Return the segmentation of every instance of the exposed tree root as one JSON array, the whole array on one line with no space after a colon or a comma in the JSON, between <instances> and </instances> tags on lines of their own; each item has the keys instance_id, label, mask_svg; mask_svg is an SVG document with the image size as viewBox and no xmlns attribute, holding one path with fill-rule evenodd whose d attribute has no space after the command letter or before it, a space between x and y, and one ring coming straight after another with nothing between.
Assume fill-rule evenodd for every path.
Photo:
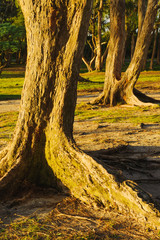
<instances>
[{"instance_id":1,"label":"exposed tree root","mask_svg":"<svg viewBox=\"0 0 160 240\"><path fill-rule=\"evenodd\" d=\"M101 164L97 162L91 157L80 151L74 143L70 141L62 134L58 134L58 136L56 144L51 140L54 138L54 131L49 131L49 135L47 135L47 140L45 149L46 159L50 168L56 177L59 188L69 192L74 196L87 204L91 205L96 209L102 209L108 211L115 210L121 213L129 214L135 217L139 221L147 221L151 225L160 229L160 214L153 204L153 201L150 195L139 187L135 182L128 180L124 180L124 178L119 176L119 178L110 173L115 173L110 169L106 170ZM24 161L24 160L20 159L0 181L0 196L1 198L7 195L15 194L23 188L27 179L29 172L33 167ZM34 182L28 182L31 185L36 183ZM56 129L55 134L57 134L57 130Z\"/></svg>"},{"instance_id":2,"label":"exposed tree root","mask_svg":"<svg viewBox=\"0 0 160 240\"><path fill-rule=\"evenodd\" d=\"M95 105L105 104L104 103L104 92L101 93L101 94L92 101L90 101L90 104Z\"/></svg>"},{"instance_id":3,"label":"exposed tree root","mask_svg":"<svg viewBox=\"0 0 160 240\"><path fill-rule=\"evenodd\" d=\"M155 104L160 104L160 101L150 97L144 94L138 90L136 89L134 89L132 93L128 94L123 94L123 91L118 94L118 96L122 96L117 98L112 92L113 95L111 96L105 97L104 91L97 97L92 101L91 100L90 104L97 105L106 105L106 104L111 106L114 105L114 106L120 103L120 102L129 104L130 105L146 107L149 106L155 106ZM117 95L117 92L116 93Z\"/></svg>"}]
</instances>

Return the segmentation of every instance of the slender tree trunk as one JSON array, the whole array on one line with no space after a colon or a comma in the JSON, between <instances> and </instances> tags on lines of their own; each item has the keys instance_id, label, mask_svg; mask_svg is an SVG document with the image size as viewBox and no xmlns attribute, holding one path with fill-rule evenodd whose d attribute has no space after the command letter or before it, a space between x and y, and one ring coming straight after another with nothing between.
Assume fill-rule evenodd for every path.
<instances>
[{"instance_id":1,"label":"slender tree trunk","mask_svg":"<svg viewBox=\"0 0 160 240\"><path fill-rule=\"evenodd\" d=\"M135 47L135 35L136 34L132 33L131 44L131 60L133 58Z\"/></svg>"},{"instance_id":2,"label":"slender tree trunk","mask_svg":"<svg viewBox=\"0 0 160 240\"><path fill-rule=\"evenodd\" d=\"M97 71L101 71L101 56L102 58L101 54L102 56L101 47L101 34L102 18L103 4L103 0L100 0L99 4L98 15L98 34L96 46L97 50L96 53L97 51L95 63L95 68Z\"/></svg>"},{"instance_id":3,"label":"slender tree trunk","mask_svg":"<svg viewBox=\"0 0 160 240\"><path fill-rule=\"evenodd\" d=\"M138 0L138 35L140 35L144 20L146 12L146 0Z\"/></svg>"},{"instance_id":4,"label":"slender tree trunk","mask_svg":"<svg viewBox=\"0 0 160 240\"><path fill-rule=\"evenodd\" d=\"M20 112L12 144L6 150L1 153L0 170L0 199L8 195L15 194L19 191L27 184L34 184L53 187L57 187L69 192L83 201L95 207L129 213L139 219L143 220L147 219L148 223L154 226L160 227L159 213L150 205L146 203L151 200L150 196L140 188L134 182L121 179L117 183L116 177L109 173L98 163L78 149L73 139L73 129L74 111L76 103L76 96L77 80L85 41L91 8L91 1L80 0L73 3L73 1L55 1L51 6L49 1L46 0L36 3L32 0L20 0L25 19L27 34L28 52L25 81L22 96Z\"/></svg>"},{"instance_id":5,"label":"slender tree trunk","mask_svg":"<svg viewBox=\"0 0 160 240\"><path fill-rule=\"evenodd\" d=\"M157 54L157 64L160 65L160 35L158 33L158 41Z\"/></svg>"},{"instance_id":6,"label":"slender tree trunk","mask_svg":"<svg viewBox=\"0 0 160 240\"><path fill-rule=\"evenodd\" d=\"M122 65L124 48L125 38L125 1L123 0L112 1L110 3L110 35L109 48L107 57L106 61L105 80L103 93L96 99L94 103L98 103L101 102L112 105L114 101L113 94L114 90L113 87L116 83L117 80L118 82L121 78L121 69ZM118 98L118 96L115 97Z\"/></svg>"},{"instance_id":7,"label":"slender tree trunk","mask_svg":"<svg viewBox=\"0 0 160 240\"><path fill-rule=\"evenodd\" d=\"M109 43L110 42L108 42L104 52L101 58L101 69L102 69L106 59L108 53Z\"/></svg>"},{"instance_id":8,"label":"slender tree trunk","mask_svg":"<svg viewBox=\"0 0 160 240\"><path fill-rule=\"evenodd\" d=\"M146 0L138 0L138 36L140 35L144 20L146 12L147 5ZM142 70L145 70L147 59L148 51L147 51L144 57L143 66L142 65ZM150 46L151 38L151 33L149 38L148 42L149 40L149 44Z\"/></svg>"},{"instance_id":9,"label":"slender tree trunk","mask_svg":"<svg viewBox=\"0 0 160 240\"><path fill-rule=\"evenodd\" d=\"M82 61L83 61L87 68L88 72L92 72L93 70L92 65L93 61L92 60L89 62L83 57L82 56ZM95 57L94 58L95 60Z\"/></svg>"},{"instance_id":10,"label":"slender tree trunk","mask_svg":"<svg viewBox=\"0 0 160 240\"><path fill-rule=\"evenodd\" d=\"M155 29L154 34L154 40L152 54L150 63L150 67L149 67L152 71L153 67L154 59L156 51L157 37L158 33L158 29Z\"/></svg>"}]
</instances>

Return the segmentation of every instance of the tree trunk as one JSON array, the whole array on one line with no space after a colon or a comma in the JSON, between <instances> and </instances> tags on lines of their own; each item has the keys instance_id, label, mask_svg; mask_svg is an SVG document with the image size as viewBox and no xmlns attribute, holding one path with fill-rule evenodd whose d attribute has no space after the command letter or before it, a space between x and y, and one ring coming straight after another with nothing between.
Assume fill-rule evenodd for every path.
<instances>
[{"instance_id":1,"label":"tree trunk","mask_svg":"<svg viewBox=\"0 0 160 240\"><path fill-rule=\"evenodd\" d=\"M13 140L6 156L3 156L4 152L2 154L3 158L0 163L0 177L2 177L0 187L7 189L13 180L12 188L13 192L19 187L18 183L25 182L29 182L42 185L55 186L57 173L52 171L50 165L52 152L58 156L60 149L62 150L68 138L71 145L73 140L72 133L73 129L74 113L76 102L76 95L77 83L84 45L87 33L89 18L91 10L91 0L85 1L78 0L74 5L72 1L61 3L56 2L52 4L46 0L36 5L33 0L28 0L24 2L20 1L24 15L27 35L27 44L28 51L26 71L19 116ZM4 196L6 191L2 191ZM59 145L60 140L62 146ZM7 172L7 177L4 176Z\"/></svg>"},{"instance_id":2,"label":"tree trunk","mask_svg":"<svg viewBox=\"0 0 160 240\"><path fill-rule=\"evenodd\" d=\"M133 90L136 83L140 74L143 64L144 61L148 51L150 41L149 40L151 33L153 30L154 23L156 17L158 4L156 0L149 0L145 17L141 31L141 34L138 36L135 49L134 55L131 62L122 79L119 88L123 90L121 90L121 95L125 102L129 104L138 105L148 105L146 104L141 101L134 95Z\"/></svg>"},{"instance_id":3,"label":"tree trunk","mask_svg":"<svg viewBox=\"0 0 160 240\"><path fill-rule=\"evenodd\" d=\"M101 34L102 18L103 2L103 0L100 0L99 4L98 15L98 33L96 47L97 49L96 54L97 52L96 57L95 64L95 68L97 71L101 71L101 57L102 53L101 48Z\"/></svg>"},{"instance_id":4,"label":"tree trunk","mask_svg":"<svg viewBox=\"0 0 160 240\"><path fill-rule=\"evenodd\" d=\"M36 3L32 0L20 0L25 19L27 34L28 51L25 81L22 96L20 112L12 144L4 151L1 154L0 171L1 169L0 190L0 199L10 195L17 194L27 184L33 184L60 188L64 191L68 191L76 197L87 203L95 207L103 207L109 210L114 209L125 213L129 212L137 218L146 219L148 223L158 227L160 226L159 213L150 205L146 203L151 200L150 196L131 181L124 181L124 179L118 179L108 172L98 163L78 149L73 139L73 127L74 113L76 102L76 95L77 81L85 40L91 8L91 1L80 0L73 3L73 1L55 1L51 6L49 1L46 0Z\"/></svg>"},{"instance_id":5,"label":"tree trunk","mask_svg":"<svg viewBox=\"0 0 160 240\"><path fill-rule=\"evenodd\" d=\"M159 29L155 29L154 34L154 40L152 54L151 58L150 65L149 69L152 70L153 68L154 59L156 51L157 38L158 30Z\"/></svg>"},{"instance_id":6,"label":"tree trunk","mask_svg":"<svg viewBox=\"0 0 160 240\"><path fill-rule=\"evenodd\" d=\"M93 71L92 64L95 58L95 56L92 62L92 58L90 62L89 62L83 57L82 56L82 61L83 61L87 68L88 72L92 72Z\"/></svg>"},{"instance_id":7,"label":"tree trunk","mask_svg":"<svg viewBox=\"0 0 160 240\"><path fill-rule=\"evenodd\" d=\"M158 41L157 54L157 64L160 65L160 35L158 33Z\"/></svg>"},{"instance_id":8,"label":"tree trunk","mask_svg":"<svg viewBox=\"0 0 160 240\"><path fill-rule=\"evenodd\" d=\"M125 40L125 1L123 0L112 1L110 3L110 35L109 48L107 57L106 61L105 80L103 93L96 99L94 103L100 103L98 102L105 103L105 104L110 103L110 105L114 104L113 94L114 90L112 87L121 79L121 69L122 65L124 48ZM115 97L118 98L118 96Z\"/></svg>"},{"instance_id":9,"label":"tree trunk","mask_svg":"<svg viewBox=\"0 0 160 240\"><path fill-rule=\"evenodd\" d=\"M133 58L135 47L135 35L136 34L132 33L131 44L131 60Z\"/></svg>"},{"instance_id":10,"label":"tree trunk","mask_svg":"<svg viewBox=\"0 0 160 240\"><path fill-rule=\"evenodd\" d=\"M100 103L106 104L115 105L119 102L124 102L133 105L149 105L141 101L134 95L133 90L141 71L146 54L147 54L150 41L149 41L155 20L157 12L157 8L158 4L156 0L149 0L145 17L143 25L141 30L141 34L138 37L136 43L134 54L130 64L123 76L120 80L120 70L121 62L118 57L116 59L115 56L122 56L118 54L118 50L121 46L121 42L117 47L117 38L118 40L117 34L120 38L121 34L117 32L116 39L113 38L112 44L111 46L113 50L109 49L110 55L110 60L108 55L106 65L106 75L103 92L93 103L95 104ZM113 71L114 69L119 71ZM145 101L146 103L146 98ZM154 102L155 104L155 99Z\"/></svg>"},{"instance_id":11,"label":"tree trunk","mask_svg":"<svg viewBox=\"0 0 160 240\"><path fill-rule=\"evenodd\" d=\"M140 35L144 20L146 12L146 0L138 0L138 35Z\"/></svg>"}]
</instances>

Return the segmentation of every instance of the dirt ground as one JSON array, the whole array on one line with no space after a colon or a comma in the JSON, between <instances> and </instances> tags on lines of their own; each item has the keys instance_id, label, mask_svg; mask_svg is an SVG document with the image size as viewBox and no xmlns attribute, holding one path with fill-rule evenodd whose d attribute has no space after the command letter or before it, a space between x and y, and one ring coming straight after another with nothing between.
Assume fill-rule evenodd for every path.
<instances>
[{"instance_id":1,"label":"dirt ground","mask_svg":"<svg viewBox=\"0 0 160 240\"><path fill-rule=\"evenodd\" d=\"M126 178L133 180L139 184L143 189L150 193L152 197L160 208L160 123L154 124L149 123L144 125L141 123L137 126L131 123L95 123L94 119L80 122L75 119L74 128L74 137L79 147L87 153L103 163L108 165L121 171ZM47 215L55 224L52 230L55 234L52 239L124 239L122 240L134 239L138 240L145 239L160 239L157 234L157 230L149 229L145 223L141 225L128 216L124 216L118 213L107 213L108 218L102 216L96 215L84 205L77 200L71 197L46 191L41 192L41 190L36 193L31 192L24 198L0 204L0 218L3 222L2 225L7 224L12 221L26 217L31 217L38 216L42 219ZM19 107L19 100L14 101L6 101L0 102L0 112L11 111L17 111ZM78 97L78 102L85 102L89 101L96 96L96 93L88 95L83 95ZM146 89L150 96L160 99L160 91L152 91L152 89ZM75 236L88 236L88 238L79 238ZM160 114L160 108L157 108L157 114ZM44 237L38 239L48 239Z\"/></svg>"}]
</instances>

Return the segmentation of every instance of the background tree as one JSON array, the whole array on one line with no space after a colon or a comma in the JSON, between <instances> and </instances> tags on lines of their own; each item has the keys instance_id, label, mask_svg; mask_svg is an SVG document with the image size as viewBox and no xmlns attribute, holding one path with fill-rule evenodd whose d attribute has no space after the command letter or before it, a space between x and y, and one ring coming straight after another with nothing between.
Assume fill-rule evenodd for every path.
<instances>
[{"instance_id":1,"label":"background tree","mask_svg":"<svg viewBox=\"0 0 160 240\"><path fill-rule=\"evenodd\" d=\"M26 36L23 15L17 1L9 0L2 0L0 4L0 30L1 28L0 35L0 69L2 70L3 67L9 65L15 58L17 63L25 63L26 51Z\"/></svg>"},{"instance_id":2,"label":"background tree","mask_svg":"<svg viewBox=\"0 0 160 240\"><path fill-rule=\"evenodd\" d=\"M95 68L97 71L101 71L107 54L108 48L109 34L108 29L106 23L107 22L109 17L108 12L108 2L105 0L94 0L93 3L92 15L91 16L89 29L88 33L87 42L85 48L84 54L82 59L88 70L89 71L93 71Z\"/></svg>"},{"instance_id":3,"label":"background tree","mask_svg":"<svg viewBox=\"0 0 160 240\"><path fill-rule=\"evenodd\" d=\"M112 0L110 6L111 10L110 11L111 21L113 25L111 25L111 42L113 43L113 47L111 44L106 62L106 68L104 88L102 93L93 103L100 103L114 105L120 102L125 102L129 104L139 105L143 105L144 103L138 99L135 95L136 94L146 102L151 101L155 102L157 101L152 99L133 89L136 83L142 68L145 57L148 51L149 43L149 37L152 31L156 16L158 7L158 2L155 0L149 0L148 2L147 9L141 32L138 36L134 53L133 57L129 66L121 79L120 73L122 62L121 58L123 49L124 37L122 37L124 34L124 15L124 11L121 7L122 2L113 7ZM118 21L122 26L121 31L117 31L115 22ZM111 14L115 11L115 15ZM118 38L120 39L118 43ZM116 40L116 36L118 36Z\"/></svg>"}]
</instances>

